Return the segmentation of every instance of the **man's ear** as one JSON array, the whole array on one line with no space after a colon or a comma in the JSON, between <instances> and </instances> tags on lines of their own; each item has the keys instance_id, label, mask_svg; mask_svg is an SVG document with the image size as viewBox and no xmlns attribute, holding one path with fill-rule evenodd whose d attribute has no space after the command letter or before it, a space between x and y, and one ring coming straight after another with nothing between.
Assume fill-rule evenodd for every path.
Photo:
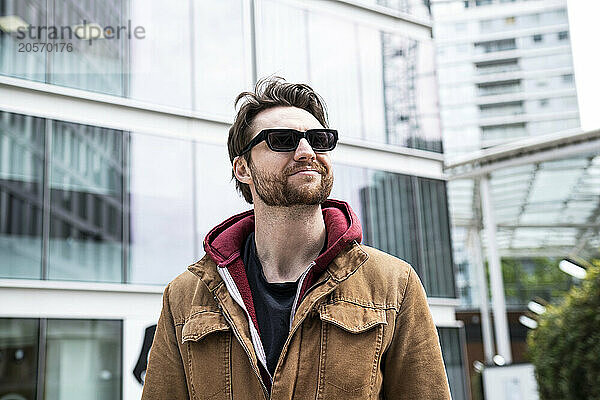
<instances>
[{"instance_id":1,"label":"man's ear","mask_svg":"<svg viewBox=\"0 0 600 400\"><path fill-rule=\"evenodd\" d=\"M241 183L250 184L252 181L248 164L243 156L236 156L233 161L233 170L236 177Z\"/></svg>"}]
</instances>

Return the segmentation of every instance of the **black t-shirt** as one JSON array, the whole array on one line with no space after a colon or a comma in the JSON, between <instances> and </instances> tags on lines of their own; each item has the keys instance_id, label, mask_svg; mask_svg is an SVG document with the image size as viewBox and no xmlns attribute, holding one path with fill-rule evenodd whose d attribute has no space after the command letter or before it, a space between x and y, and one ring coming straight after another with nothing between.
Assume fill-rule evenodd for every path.
<instances>
[{"instance_id":1,"label":"black t-shirt","mask_svg":"<svg viewBox=\"0 0 600 400\"><path fill-rule=\"evenodd\" d=\"M268 372L273 375L284 344L288 336L291 310L299 282L269 283L265 278L262 266L257 256L254 232L252 232L246 240L243 251L243 259L252 295L262 343L266 355Z\"/></svg>"}]
</instances>

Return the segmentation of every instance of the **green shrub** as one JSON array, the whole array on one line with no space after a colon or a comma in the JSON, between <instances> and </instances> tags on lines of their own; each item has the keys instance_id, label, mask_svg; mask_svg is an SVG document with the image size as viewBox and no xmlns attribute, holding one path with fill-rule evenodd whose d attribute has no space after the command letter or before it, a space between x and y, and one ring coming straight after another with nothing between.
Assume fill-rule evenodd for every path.
<instances>
[{"instance_id":1,"label":"green shrub","mask_svg":"<svg viewBox=\"0 0 600 400\"><path fill-rule=\"evenodd\" d=\"M560 304L548 306L546 312L538 318L538 328L530 331L527 340L529 348L529 355L534 366L541 400L600 399L600 264L588 269L587 275L580 285L572 288Z\"/></svg>"}]
</instances>

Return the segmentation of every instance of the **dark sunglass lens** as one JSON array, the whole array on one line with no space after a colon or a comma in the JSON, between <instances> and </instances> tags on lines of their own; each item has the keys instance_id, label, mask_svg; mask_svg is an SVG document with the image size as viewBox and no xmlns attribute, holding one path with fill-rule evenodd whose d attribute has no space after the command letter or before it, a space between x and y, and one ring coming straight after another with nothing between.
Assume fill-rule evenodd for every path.
<instances>
[{"instance_id":1,"label":"dark sunglass lens","mask_svg":"<svg viewBox=\"0 0 600 400\"><path fill-rule=\"evenodd\" d=\"M317 151L328 151L332 150L335 146L335 137L333 133L328 131L313 131L309 133L307 138L312 148Z\"/></svg>"},{"instance_id":2,"label":"dark sunglass lens","mask_svg":"<svg viewBox=\"0 0 600 400\"><path fill-rule=\"evenodd\" d=\"M289 131L273 131L268 134L268 138L270 146L273 150L278 151L291 151L295 149L297 145L295 142L295 138L293 132Z\"/></svg>"}]
</instances>

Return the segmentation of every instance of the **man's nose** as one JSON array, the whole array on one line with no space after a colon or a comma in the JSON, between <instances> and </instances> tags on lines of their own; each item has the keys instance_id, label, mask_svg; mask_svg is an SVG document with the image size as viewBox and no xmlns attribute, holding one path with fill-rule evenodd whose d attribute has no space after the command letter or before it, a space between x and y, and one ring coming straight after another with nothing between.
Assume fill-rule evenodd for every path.
<instances>
[{"instance_id":1,"label":"man's nose","mask_svg":"<svg viewBox=\"0 0 600 400\"><path fill-rule=\"evenodd\" d=\"M294 155L294 160L299 161L313 160L316 159L316 155L314 151L306 139L302 138L299 143Z\"/></svg>"}]
</instances>

